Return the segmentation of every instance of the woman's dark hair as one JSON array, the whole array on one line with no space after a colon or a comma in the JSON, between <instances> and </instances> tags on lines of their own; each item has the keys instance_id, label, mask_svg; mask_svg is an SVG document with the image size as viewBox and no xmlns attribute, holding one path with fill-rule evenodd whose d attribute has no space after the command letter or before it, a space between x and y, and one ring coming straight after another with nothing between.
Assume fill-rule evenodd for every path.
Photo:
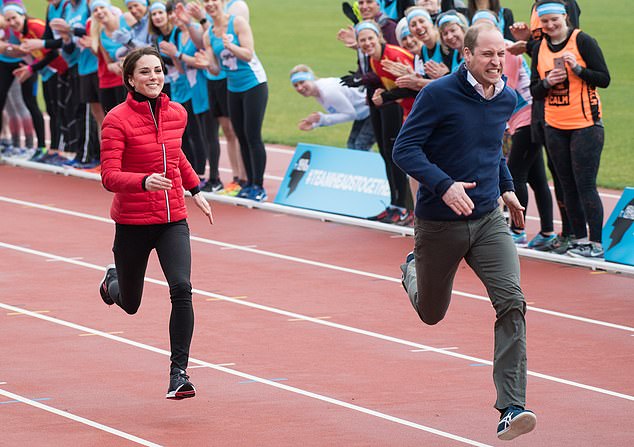
<instances>
[{"instance_id":1,"label":"woman's dark hair","mask_svg":"<svg viewBox=\"0 0 634 447\"><path fill-rule=\"evenodd\" d=\"M140 58L147 55L155 56L159 59L163 72L166 72L165 64L157 49L153 47L140 47L131 51L125 58L123 62L123 82L128 91L132 92L136 91L129 82L129 78L133 75L137 63Z\"/></svg>"},{"instance_id":2,"label":"woman's dark hair","mask_svg":"<svg viewBox=\"0 0 634 447\"><path fill-rule=\"evenodd\" d=\"M494 11L497 15L501 9L500 0L489 0L489 6L487 9ZM475 13L478 9L477 10L476 0L469 0L468 3L468 13L470 19Z\"/></svg>"}]
</instances>

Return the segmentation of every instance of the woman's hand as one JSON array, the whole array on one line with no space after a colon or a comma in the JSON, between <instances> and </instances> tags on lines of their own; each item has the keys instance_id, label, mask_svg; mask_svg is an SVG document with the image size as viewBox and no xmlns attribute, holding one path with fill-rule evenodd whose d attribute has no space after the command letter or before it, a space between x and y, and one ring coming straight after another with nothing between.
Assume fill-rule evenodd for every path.
<instances>
[{"instance_id":1,"label":"woman's hand","mask_svg":"<svg viewBox=\"0 0 634 447\"><path fill-rule=\"evenodd\" d=\"M164 174L154 173L145 178L144 187L146 191L152 191L170 190L172 187L172 183L171 179L166 178Z\"/></svg>"},{"instance_id":2,"label":"woman's hand","mask_svg":"<svg viewBox=\"0 0 634 447\"><path fill-rule=\"evenodd\" d=\"M386 59L381 61L382 67L387 71L393 75L397 77L403 76L415 73L411 66L405 64L397 61L393 61Z\"/></svg>"},{"instance_id":3,"label":"woman's hand","mask_svg":"<svg viewBox=\"0 0 634 447\"><path fill-rule=\"evenodd\" d=\"M33 74L32 70L28 65L20 64L20 66L14 70L13 71L12 73L16 79L18 79L20 83L22 83L29 79L32 75Z\"/></svg>"},{"instance_id":4,"label":"woman's hand","mask_svg":"<svg viewBox=\"0 0 634 447\"><path fill-rule=\"evenodd\" d=\"M357 48L357 44L355 32L353 26L349 26L346 28L340 29L337 34L337 39L345 44L346 47L351 48Z\"/></svg>"},{"instance_id":5,"label":"woman's hand","mask_svg":"<svg viewBox=\"0 0 634 447\"><path fill-rule=\"evenodd\" d=\"M574 54L569 51L565 51L561 56L567 65L573 70L577 67L578 64Z\"/></svg>"},{"instance_id":6,"label":"woman's hand","mask_svg":"<svg viewBox=\"0 0 634 447\"><path fill-rule=\"evenodd\" d=\"M318 112L313 112L305 118L299 122L298 127L301 130L305 131L309 131L313 129L313 124L319 122L321 118Z\"/></svg>"},{"instance_id":7,"label":"woman's hand","mask_svg":"<svg viewBox=\"0 0 634 447\"><path fill-rule=\"evenodd\" d=\"M380 88L376 89L372 97L372 100L374 104L378 107L379 107L383 105L383 99L381 95L385 90Z\"/></svg>"},{"instance_id":8,"label":"woman's hand","mask_svg":"<svg viewBox=\"0 0 634 447\"><path fill-rule=\"evenodd\" d=\"M449 68L443 63L438 63L432 60L428 60L430 61L425 62L424 66L425 72L431 79L437 79L449 73Z\"/></svg>"},{"instance_id":9,"label":"woman's hand","mask_svg":"<svg viewBox=\"0 0 634 447\"><path fill-rule=\"evenodd\" d=\"M424 87L423 79L415 74L407 74L396 79L395 84L400 88L405 88L418 91Z\"/></svg>"},{"instance_id":10,"label":"woman's hand","mask_svg":"<svg viewBox=\"0 0 634 447\"><path fill-rule=\"evenodd\" d=\"M40 39L26 39L21 43L20 48L21 50L27 53L38 50L44 48L44 40Z\"/></svg>"},{"instance_id":11,"label":"woman's hand","mask_svg":"<svg viewBox=\"0 0 634 447\"><path fill-rule=\"evenodd\" d=\"M549 72L545 78L549 85L552 86L556 85L564 81L567 77L567 73L565 69L555 68Z\"/></svg>"},{"instance_id":12,"label":"woman's hand","mask_svg":"<svg viewBox=\"0 0 634 447\"><path fill-rule=\"evenodd\" d=\"M205 198L200 193L196 193L193 197L195 203L198 208L207 216L210 223L212 226L214 223L214 221L211 208L209 204Z\"/></svg>"},{"instance_id":13,"label":"woman's hand","mask_svg":"<svg viewBox=\"0 0 634 447\"><path fill-rule=\"evenodd\" d=\"M177 53L178 51L177 47L172 43L167 41L161 41L159 44L159 49L164 53L169 56L173 58Z\"/></svg>"},{"instance_id":14,"label":"woman's hand","mask_svg":"<svg viewBox=\"0 0 634 447\"><path fill-rule=\"evenodd\" d=\"M530 30L527 24L523 22L516 22L509 27L512 34L516 41L527 41L531 38Z\"/></svg>"},{"instance_id":15,"label":"woman's hand","mask_svg":"<svg viewBox=\"0 0 634 447\"><path fill-rule=\"evenodd\" d=\"M512 44L507 45L506 49L510 54L515 55L521 55L525 53L527 49L527 42L525 41L520 40L520 41L513 42Z\"/></svg>"},{"instance_id":16,"label":"woman's hand","mask_svg":"<svg viewBox=\"0 0 634 447\"><path fill-rule=\"evenodd\" d=\"M122 76L122 68L120 63L118 62L112 62L107 64L107 69L112 73L119 76Z\"/></svg>"}]
</instances>

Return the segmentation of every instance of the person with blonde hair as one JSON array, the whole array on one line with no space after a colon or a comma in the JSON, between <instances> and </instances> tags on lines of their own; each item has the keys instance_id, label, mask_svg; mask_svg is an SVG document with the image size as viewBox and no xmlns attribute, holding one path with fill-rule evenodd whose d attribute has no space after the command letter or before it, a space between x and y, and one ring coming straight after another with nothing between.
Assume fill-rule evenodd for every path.
<instances>
[{"instance_id":1,"label":"person with blonde hair","mask_svg":"<svg viewBox=\"0 0 634 447\"><path fill-rule=\"evenodd\" d=\"M363 87L353 88L342 85L339 78L317 78L312 69L305 65L297 65L290 71L290 81L295 90L304 97L314 97L326 112L313 112L298 123L299 130L308 131L320 127L331 126L345 122L354 121L346 144L347 148L362 150L369 150L374 143L374 135L369 116L369 108L366 102L366 96Z\"/></svg>"}]
</instances>

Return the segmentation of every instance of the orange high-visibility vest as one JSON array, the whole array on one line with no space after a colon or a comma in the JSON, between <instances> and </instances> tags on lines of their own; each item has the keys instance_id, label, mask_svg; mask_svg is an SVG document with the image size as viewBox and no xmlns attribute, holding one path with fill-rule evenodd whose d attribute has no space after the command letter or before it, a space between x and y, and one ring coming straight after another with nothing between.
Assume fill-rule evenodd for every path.
<instances>
[{"instance_id":1,"label":"orange high-visibility vest","mask_svg":"<svg viewBox=\"0 0 634 447\"><path fill-rule=\"evenodd\" d=\"M588 84L580 78L566 66L568 77L564 82L551 87L545 102L545 123L552 127L565 130L578 129L589 127L595 124L601 117L601 102L595 87ZM547 75L554 67L554 59L561 56L564 52L570 52L574 54L577 64L585 68L586 64L580 55L577 43L577 37L580 31L576 29L572 33L565 46L558 52L551 51L545 38L541 42L538 54L538 61L537 68L541 79L545 79Z\"/></svg>"}]
</instances>

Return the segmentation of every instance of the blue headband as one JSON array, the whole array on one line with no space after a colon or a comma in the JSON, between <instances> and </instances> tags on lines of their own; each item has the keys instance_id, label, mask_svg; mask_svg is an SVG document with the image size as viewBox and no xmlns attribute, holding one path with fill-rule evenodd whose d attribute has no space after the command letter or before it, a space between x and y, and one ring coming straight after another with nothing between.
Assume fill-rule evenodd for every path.
<instances>
[{"instance_id":1,"label":"blue headband","mask_svg":"<svg viewBox=\"0 0 634 447\"><path fill-rule=\"evenodd\" d=\"M90 5L90 10L92 14L97 7L101 7L110 8L111 4L109 0L93 0Z\"/></svg>"},{"instance_id":2,"label":"blue headband","mask_svg":"<svg viewBox=\"0 0 634 447\"><path fill-rule=\"evenodd\" d=\"M459 17L451 14L449 14L440 18L438 22L438 26L439 28L443 25L447 23L451 23L462 24L462 22Z\"/></svg>"},{"instance_id":3,"label":"blue headband","mask_svg":"<svg viewBox=\"0 0 634 447\"><path fill-rule=\"evenodd\" d=\"M538 16L540 17L547 14L566 14L566 10L564 5L557 3L546 3L539 5L536 9Z\"/></svg>"},{"instance_id":4,"label":"blue headband","mask_svg":"<svg viewBox=\"0 0 634 447\"><path fill-rule=\"evenodd\" d=\"M400 35L400 40L401 40L410 35L411 35L411 30L410 32L409 28L405 27L402 31Z\"/></svg>"},{"instance_id":5,"label":"blue headband","mask_svg":"<svg viewBox=\"0 0 634 447\"><path fill-rule=\"evenodd\" d=\"M480 10L473 15L471 22L473 24L479 20L488 20L492 22L493 24L497 25L498 21L496 16L490 12L485 10Z\"/></svg>"},{"instance_id":6,"label":"blue headband","mask_svg":"<svg viewBox=\"0 0 634 447\"><path fill-rule=\"evenodd\" d=\"M135 2L140 4L144 6L147 6L147 0L125 0L126 7L127 5L128 7L129 3L135 3Z\"/></svg>"},{"instance_id":7,"label":"blue headband","mask_svg":"<svg viewBox=\"0 0 634 447\"><path fill-rule=\"evenodd\" d=\"M149 8L149 11L152 12L159 10L166 11L166 5L163 3L159 1L152 3Z\"/></svg>"},{"instance_id":8,"label":"blue headband","mask_svg":"<svg viewBox=\"0 0 634 447\"><path fill-rule=\"evenodd\" d=\"M315 79L312 73L308 72L302 72L304 71L300 72L297 72L292 74L290 78L290 80L293 85L299 82L304 81L312 81Z\"/></svg>"},{"instance_id":9,"label":"blue headband","mask_svg":"<svg viewBox=\"0 0 634 447\"><path fill-rule=\"evenodd\" d=\"M360 22L355 28L355 32L357 36L362 30L366 30L367 29L371 30L377 34L377 36L380 36L380 32L377 26L373 23L372 22L364 21L365 22Z\"/></svg>"},{"instance_id":10,"label":"blue headband","mask_svg":"<svg viewBox=\"0 0 634 447\"><path fill-rule=\"evenodd\" d=\"M3 6L3 13L4 13L8 11L13 11L21 15L25 15L26 14L26 10L23 6L13 3L8 3Z\"/></svg>"},{"instance_id":11,"label":"blue headband","mask_svg":"<svg viewBox=\"0 0 634 447\"><path fill-rule=\"evenodd\" d=\"M433 23L430 15L426 10L420 9L416 9L407 14L406 19L408 24L413 18L418 17L423 17L428 21Z\"/></svg>"}]
</instances>

